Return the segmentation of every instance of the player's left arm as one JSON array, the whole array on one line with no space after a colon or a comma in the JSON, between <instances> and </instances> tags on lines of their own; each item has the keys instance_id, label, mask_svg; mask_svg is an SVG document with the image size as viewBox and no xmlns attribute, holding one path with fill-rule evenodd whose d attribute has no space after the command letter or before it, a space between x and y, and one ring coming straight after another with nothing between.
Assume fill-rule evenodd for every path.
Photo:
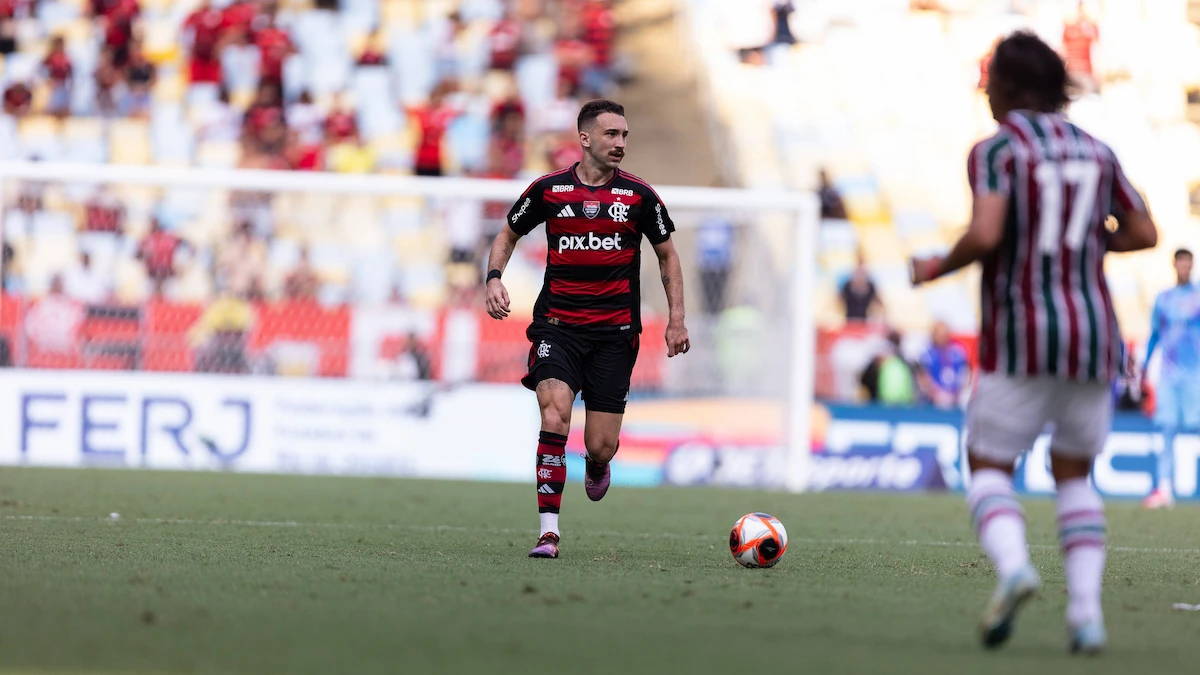
<instances>
[{"instance_id":1,"label":"player's left arm","mask_svg":"<svg viewBox=\"0 0 1200 675\"><path fill-rule=\"evenodd\" d=\"M669 317L665 335L669 358L677 354L687 353L691 348L685 321L683 277L680 259L672 240L668 239L652 245L658 258L660 274L668 302Z\"/></svg>"}]
</instances>

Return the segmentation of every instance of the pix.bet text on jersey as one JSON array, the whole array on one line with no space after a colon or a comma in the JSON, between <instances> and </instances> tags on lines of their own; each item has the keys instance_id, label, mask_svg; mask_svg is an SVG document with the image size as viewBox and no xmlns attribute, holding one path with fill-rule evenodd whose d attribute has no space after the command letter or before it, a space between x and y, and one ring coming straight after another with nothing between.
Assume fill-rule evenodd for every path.
<instances>
[{"instance_id":1,"label":"pix.bet text on jersey","mask_svg":"<svg viewBox=\"0 0 1200 675\"><path fill-rule=\"evenodd\" d=\"M1124 349L1114 308L1104 274L1103 259L1107 249L1106 219L1111 215L1146 210L1143 201L1126 178L1112 150L1059 115L1014 110L1003 119L996 134L978 143L969 154L968 177L975 195L998 194L1008 198L1008 220L1002 245L984 261L982 278L980 356L982 370L1016 376L1050 375L1075 380L1110 381L1124 369Z\"/></svg>"},{"instance_id":2,"label":"pix.bet text on jersey","mask_svg":"<svg viewBox=\"0 0 1200 675\"><path fill-rule=\"evenodd\" d=\"M536 179L508 213L508 225L521 236L545 221L548 250L545 283L533 309L533 322L561 326L598 337L640 334L640 249L643 235L654 245L666 241L674 230L673 222L655 191L643 180L617 168L609 183L594 187L580 184L573 166Z\"/></svg>"}]
</instances>

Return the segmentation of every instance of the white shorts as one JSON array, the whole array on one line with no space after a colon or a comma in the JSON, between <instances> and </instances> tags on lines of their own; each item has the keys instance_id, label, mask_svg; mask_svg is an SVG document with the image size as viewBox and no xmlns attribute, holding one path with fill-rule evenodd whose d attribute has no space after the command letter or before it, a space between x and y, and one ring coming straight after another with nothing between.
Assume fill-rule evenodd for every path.
<instances>
[{"instance_id":1,"label":"white shorts","mask_svg":"<svg viewBox=\"0 0 1200 675\"><path fill-rule=\"evenodd\" d=\"M1051 451L1060 456L1087 459L1096 458L1102 451L1111 428L1113 402L1110 387L1105 383L1066 381L1050 377L1013 377L992 373L983 373L979 379L967 408L967 449L973 456L999 463L1010 463L1029 450L1042 432L1050 425Z\"/></svg>"}]
</instances>

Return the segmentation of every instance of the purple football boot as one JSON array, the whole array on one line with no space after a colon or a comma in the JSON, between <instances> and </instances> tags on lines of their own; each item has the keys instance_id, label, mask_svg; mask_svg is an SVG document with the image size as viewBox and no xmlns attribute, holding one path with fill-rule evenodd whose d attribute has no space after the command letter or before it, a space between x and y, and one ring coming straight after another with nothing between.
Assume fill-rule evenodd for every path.
<instances>
[{"instance_id":1,"label":"purple football boot","mask_svg":"<svg viewBox=\"0 0 1200 675\"><path fill-rule=\"evenodd\" d=\"M552 532L546 532L539 537L537 544L529 553L529 557L534 558L557 558L559 553L558 545L559 541L559 536Z\"/></svg>"},{"instance_id":2,"label":"purple football boot","mask_svg":"<svg viewBox=\"0 0 1200 675\"><path fill-rule=\"evenodd\" d=\"M593 501L599 501L604 497L610 485L611 479L611 473L610 462L602 464L593 461L588 455L584 453L585 465L585 472L584 483L585 491L589 499Z\"/></svg>"}]
</instances>

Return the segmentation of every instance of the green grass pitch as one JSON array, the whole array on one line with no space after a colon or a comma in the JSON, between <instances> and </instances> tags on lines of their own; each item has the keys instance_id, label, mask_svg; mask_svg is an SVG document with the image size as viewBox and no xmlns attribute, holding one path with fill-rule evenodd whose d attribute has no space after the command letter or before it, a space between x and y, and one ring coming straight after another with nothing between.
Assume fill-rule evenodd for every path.
<instances>
[{"instance_id":1,"label":"green grass pitch","mask_svg":"<svg viewBox=\"0 0 1200 675\"><path fill-rule=\"evenodd\" d=\"M533 486L426 481L94 470L0 469L0 671L106 673L728 673L732 672L972 674L1034 672L1106 674L1194 672L1200 651L1200 612L1173 611L1173 602L1200 603L1200 525L1193 507L1147 514L1130 503L1109 504L1111 543L1105 595L1111 650L1094 660L1067 656L1062 622L1065 594L1054 536L1053 504L1045 499L1027 502L1034 559L1047 585L1023 616L1012 641L998 652L985 652L976 644L975 621L993 585L991 567L975 545L959 495L784 494L744 491L614 488L600 504L587 501L579 484L570 484L564 502L562 559L529 560L536 518ZM780 517L792 537L785 559L773 570L738 568L727 551L727 530L738 516L759 509Z\"/></svg>"}]
</instances>

